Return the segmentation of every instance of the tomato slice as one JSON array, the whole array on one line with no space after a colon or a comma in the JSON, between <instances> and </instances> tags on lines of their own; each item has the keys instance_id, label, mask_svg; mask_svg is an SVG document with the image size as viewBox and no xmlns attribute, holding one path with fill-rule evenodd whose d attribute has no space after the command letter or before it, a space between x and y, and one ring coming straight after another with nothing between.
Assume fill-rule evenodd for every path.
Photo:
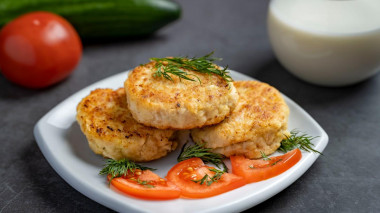
<instances>
[{"instance_id":1,"label":"tomato slice","mask_svg":"<svg viewBox=\"0 0 380 213\"><path fill-rule=\"evenodd\" d=\"M205 181L203 184L193 182L196 180L201 180L206 174L211 178L215 173L214 171L210 171L210 169L215 169L204 164L200 158L192 158L181 162L177 164L168 172L167 179L176 185L181 189L181 193L182 197L191 198L200 198L211 197L234 189L242 186L246 184L244 178L238 176L230 173L225 173L221 175L220 179L208 185Z\"/></svg>"},{"instance_id":2,"label":"tomato slice","mask_svg":"<svg viewBox=\"0 0 380 213\"><path fill-rule=\"evenodd\" d=\"M280 156L270 157L270 160L265 160L261 159L257 160L251 160L242 156L232 156L230 157L232 168L232 173L245 178L247 183L256 182L268 179L278 175L284 172L290 168L294 165L301 159L302 155L300 149L295 149L285 154Z\"/></svg>"},{"instance_id":3,"label":"tomato slice","mask_svg":"<svg viewBox=\"0 0 380 213\"><path fill-rule=\"evenodd\" d=\"M178 198L180 195L180 189L176 186L170 182L162 178L153 172L149 170L144 170L142 171L137 169L134 173L130 172L125 176L112 179L111 185L120 191L132 196L134 196L142 199L155 200L165 200ZM108 175L108 180L110 177Z\"/></svg>"}]
</instances>

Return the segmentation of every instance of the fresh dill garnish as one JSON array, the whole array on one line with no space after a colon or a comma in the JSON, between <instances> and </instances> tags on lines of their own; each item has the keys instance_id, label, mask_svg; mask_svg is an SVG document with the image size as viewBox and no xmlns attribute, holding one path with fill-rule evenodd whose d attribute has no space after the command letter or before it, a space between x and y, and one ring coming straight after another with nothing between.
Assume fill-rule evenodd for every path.
<instances>
[{"instance_id":1,"label":"fresh dill garnish","mask_svg":"<svg viewBox=\"0 0 380 213\"><path fill-rule=\"evenodd\" d=\"M150 188L155 188L155 186L150 184L149 185L150 181L143 181L138 178L139 179L131 178L129 179L137 182L137 184L142 185L145 187Z\"/></svg>"},{"instance_id":2,"label":"fresh dill garnish","mask_svg":"<svg viewBox=\"0 0 380 213\"><path fill-rule=\"evenodd\" d=\"M270 161L271 160L264 152L260 151L262 157L264 161Z\"/></svg>"},{"instance_id":3,"label":"fresh dill garnish","mask_svg":"<svg viewBox=\"0 0 380 213\"><path fill-rule=\"evenodd\" d=\"M225 172L217 169L208 169L211 171L216 173L211 177L207 174L204 175L203 178L202 178L198 180L191 180L196 183L200 183L200 185L203 185L205 182L207 186L210 186L212 183L217 182L219 181L221 177Z\"/></svg>"},{"instance_id":4,"label":"fresh dill garnish","mask_svg":"<svg viewBox=\"0 0 380 213\"><path fill-rule=\"evenodd\" d=\"M120 177L124 175L127 175L129 171L130 172L134 173L136 169L145 170L155 170L155 169L147 167L137 164L132 161L125 159L119 160L107 159L105 167L98 173L101 175L111 175L109 182L111 182L113 178Z\"/></svg>"},{"instance_id":5,"label":"fresh dill garnish","mask_svg":"<svg viewBox=\"0 0 380 213\"><path fill-rule=\"evenodd\" d=\"M275 162L270 165L273 166L277 164L279 162L283 160L281 159L280 159Z\"/></svg>"},{"instance_id":6,"label":"fresh dill garnish","mask_svg":"<svg viewBox=\"0 0 380 213\"><path fill-rule=\"evenodd\" d=\"M189 70L199 72L199 73L214 74L221 76L226 82L232 82L233 80L228 71L227 72L228 66L220 68L213 63L215 61L219 61L222 59L212 57L214 51L204 56L196 58L196 57L191 58L185 57L179 57L157 58L151 58L150 60L156 62L155 69L154 77L164 77L165 79L173 81L171 74L177 76L181 79L192 81L199 81L201 84L201 80L195 75L189 73L184 70Z\"/></svg>"},{"instance_id":7,"label":"fresh dill garnish","mask_svg":"<svg viewBox=\"0 0 380 213\"><path fill-rule=\"evenodd\" d=\"M290 133L290 136L286 136L286 138L281 141L281 145L278 150L285 153L294 149L299 148L302 150L309 152L314 152L322 155L322 153L312 148L314 145L311 141L317 137L308 136L307 134L300 134L300 132L296 130L292 130Z\"/></svg>"},{"instance_id":8,"label":"fresh dill garnish","mask_svg":"<svg viewBox=\"0 0 380 213\"><path fill-rule=\"evenodd\" d=\"M202 159L204 163L210 163L220 168L220 163L223 167L223 172L228 172L228 169L223 160L226 157L223 155L218 153L214 153L210 151L213 149L208 148L204 148L203 146L198 144L187 146L184 144L181 150L181 152L177 159L178 163L179 162L195 157Z\"/></svg>"}]
</instances>

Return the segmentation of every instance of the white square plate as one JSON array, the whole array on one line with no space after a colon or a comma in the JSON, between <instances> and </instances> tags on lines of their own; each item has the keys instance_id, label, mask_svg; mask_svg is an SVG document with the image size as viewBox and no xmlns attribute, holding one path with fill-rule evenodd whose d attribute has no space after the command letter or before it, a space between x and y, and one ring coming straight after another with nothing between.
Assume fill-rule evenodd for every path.
<instances>
[{"instance_id":1,"label":"white square plate","mask_svg":"<svg viewBox=\"0 0 380 213\"><path fill-rule=\"evenodd\" d=\"M107 78L91 85L76 93L59 104L39 120L34 129L34 134L39 147L47 160L59 175L74 188L86 196L103 205L120 212L163 212L167 213L174 212L178 213L185 212L236 212L245 210L262 202L278 193L298 179L314 162L320 156L314 153L302 152L302 159L294 166L280 175L264 181L249 184L234 190L214 197L202 199L180 199L165 201L151 201L136 199L111 190L106 181L106 177L98 174L104 164L104 159L100 156L94 154L88 146L86 139L75 120L77 104L95 88L111 88L115 89L122 87L128 72L127 71ZM316 121L299 106L295 102L284 96L286 102L290 108L289 125L289 130L297 129L312 136L320 136L313 140L316 150L322 152L328 142L328 136ZM166 176L167 171L176 164L179 148L167 156L159 160L144 164L157 169L156 173L162 177ZM255 80L250 77L234 71L229 71L234 80Z\"/></svg>"}]
</instances>

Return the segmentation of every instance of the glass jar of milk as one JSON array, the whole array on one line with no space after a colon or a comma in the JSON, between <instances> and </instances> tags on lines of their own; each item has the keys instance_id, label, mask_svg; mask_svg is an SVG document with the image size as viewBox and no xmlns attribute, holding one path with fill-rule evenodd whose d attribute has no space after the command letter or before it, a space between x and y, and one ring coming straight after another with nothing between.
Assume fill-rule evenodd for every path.
<instances>
[{"instance_id":1,"label":"glass jar of milk","mask_svg":"<svg viewBox=\"0 0 380 213\"><path fill-rule=\"evenodd\" d=\"M271 43L275 53L280 62L293 74L306 81L317 84L327 86L343 86L359 82L373 75L380 70L380 0L271 0L269 8L268 21L268 29Z\"/></svg>"}]
</instances>

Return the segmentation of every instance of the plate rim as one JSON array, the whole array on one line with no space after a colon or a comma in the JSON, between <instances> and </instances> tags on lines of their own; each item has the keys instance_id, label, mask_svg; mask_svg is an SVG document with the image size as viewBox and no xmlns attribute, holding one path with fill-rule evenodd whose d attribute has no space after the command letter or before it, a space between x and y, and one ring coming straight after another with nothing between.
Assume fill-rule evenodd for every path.
<instances>
[{"instance_id":1,"label":"plate rim","mask_svg":"<svg viewBox=\"0 0 380 213\"><path fill-rule=\"evenodd\" d=\"M127 75L132 70L128 70L110 76L95 82L72 94L48 111L45 115L41 117L35 125L33 130L34 136L39 148L50 165L58 175L64 179L69 185L82 194L96 202L101 204L111 209L122 212L126 210L137 212L143 212L138 206L126 204L129 209L126 209L125 206L121 207L118 201L112 198L112 196L106 194L92 186L86 186L86 183L76 178L62 166L60 162L56 158L48 149L42 134L42 126L46 123L48 118L63 105L79 93L89 90L99 84L106 82L119 75ZM314 163L319 156L320 155L315 154L306 156L313 159L307 159L307 165L300 168L298 168L297 164L288 171L295 171L293 172L282 173L287 174L283 179L281 186L275 189L272 187L259 199L253 200L252 195L235 201L235 204L227 203L223 205L203 210L202 212L214 212L222 210L227 211L242 211L252 207L272 197L282 191L301 177ZM301 107L291 99L282 93L281 93L287 103L294 105L316 128L321 131L321 135L319 136L320 142L314 147L322 153L328 143L329 138L324 129ZM236 71L229 70L231 73L247 80L257 80L252 77ZM289 179L284 178L289 176L293 177Z\"/></svg>"}]
</instances>

